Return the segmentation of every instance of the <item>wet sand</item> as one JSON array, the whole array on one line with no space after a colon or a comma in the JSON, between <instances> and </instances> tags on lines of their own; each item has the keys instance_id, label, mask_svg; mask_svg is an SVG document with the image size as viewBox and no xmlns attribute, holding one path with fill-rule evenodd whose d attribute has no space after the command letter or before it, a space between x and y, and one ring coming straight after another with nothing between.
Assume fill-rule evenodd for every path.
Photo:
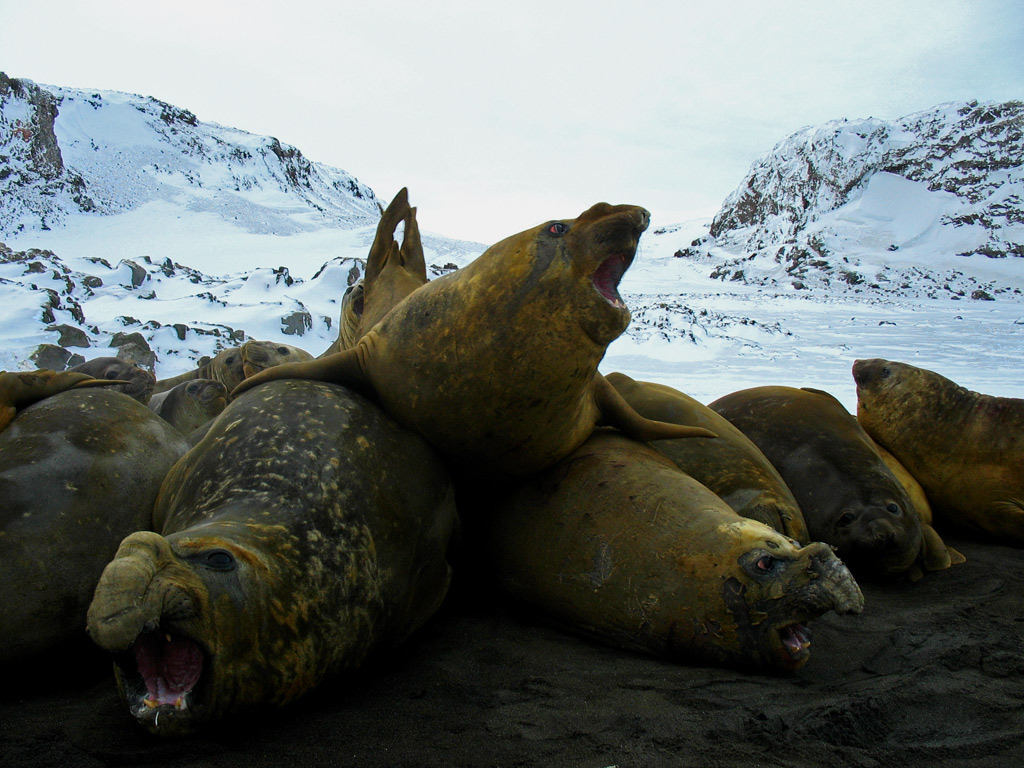
<instances>
[{"instance_id":1,"label":"wet sand","mask_svg":"<svg viewBox=\"0 0 1024 768\"><path fill-rule=\"evenodd\" d=\"M160 741L140 730L120 706L106 660L94 655L58 682L5 688L0 700L0 765L289 767L324 766L560 766L588 768L659 766L813 766L960 767L1024 765L1024 550L944 535L969 561L914 583L862 584L867 604L861 616L826 616L813 623L812 659L801 671L789 676L758 675L675 663L607 647L563 632L489 596L488 589L457 587L439 614L402 649L353 680L334 681L287 710L219 727L216 731L184 740Z\"/></svg>"}]
</instances>

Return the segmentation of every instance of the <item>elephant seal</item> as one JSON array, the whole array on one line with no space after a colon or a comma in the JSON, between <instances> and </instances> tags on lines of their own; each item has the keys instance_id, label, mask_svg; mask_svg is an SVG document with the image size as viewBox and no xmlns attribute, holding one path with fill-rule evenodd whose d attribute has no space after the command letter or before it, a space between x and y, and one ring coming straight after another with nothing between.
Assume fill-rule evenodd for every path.
<instances>
[{"instance_id":1,"label":"elephant seal","mask_svg":"<svg viewBox=\"0 0 1024 768\"><path fill-rule=\"evenodd\" d=\"M131 715L147 730L162 735L189 732L231 716L289 704L331 675L359 667L369 654L398 644L431 616L445 596L451 576L445 553L456 519L451 482L439 458L419 436L396 425L369 401L343 388L319 382L281 380L234 400L212 424L205 437L169 471L154 508L154 531L128 535L100 578L88 616L87 631L99 646L114 655L119 692Z\"/></svg>"},{"instance_id":2,"label":"elephant seal","mask_svg":"<svg viewBox=\"0 0 1024 768\"><path fill-rule=\"evenodd\" d=\"M612 430L598 430L565 460L486 500L495 507L487 517L484 555L505 592L543 612L556 623L613 644L689 662L764 670L793 671L807 662L810 654L810 621L828 611L857 614L863 608L863 596L851 573L825 543L803 546L758 521L744 518L655 450Z\"/></svg>"},{"instance_id":3,"label":"elephant seal","mask_svg":"<svg viewBox=\"0 0 1024 768\"><path fill-rule=\"evenodd\" d=\"M905 490L882 460L854 416L833 396L820 390L769 386L742 390L714 401L709 406L736 426L753 441L777 469L790 488L803 513L811 539L831 544L858 577L904 574L916 578L934 559L928 549L930 539L922 534L921 523Z\"/></svg>"},{"instance_id":4,"label":"elephant seal","mask_svg":"<svg viewBox=\"0 0 1024 768\"><path fill-rule=\"evenodd\" d=\"M251 340L243 344L240 350L244 377L252 376L268 368L288 362L300 362L314 359L312 355L298 347L292 345L269 341Z\"/></svg>"},{"instance_id":5,"label":"elephant seal","mask_svg":"<svg viewBox=\"0 0 1024 768\"><path fill-rule=\"evenodd\" d=\"M200 359L196 368L174 377L157 380L154 389L154 394L168 391L182 382L200 378L211 379L219 382L224 385L230 395L232 391L245 377L240 347L230 347L220 351L213 359L205 355Z\"/></svg>"},{"instance_id":6,"label":"elephant seal","mask_svg":"<svg viewBox=\"0 0 1024 768\"><path fill-rule=\"evenodd\" d=\"M857 419L876 441L889 450L923 486L939 520L999 537L1018 546L1024 545L1024 400L992 396L970 391L937 373L903 363L877 359L855 361L853 368L858 400Z\"/></svg>"},{"instance_id":7,"label":"elephant seal","mask_svg":"<svg viewBox=\"0 0 1024 768\"><path fill-rule=\"evenodd\" d=\"M648 421L635 413L596 370L608 344L624 331L631 317L616 288L633 259L639 239L649 222L649 212L637 206L600 203L573 220L549 222L496 243L465 268L430 281L407 296L350 349L303 364L277 366L242 382L236 393L273 379L293 377L331 381L355 387L373 395L396 420L425 436L462 473L524 474L552 465L584 441L598 422L613 426L641 439L714 435L706 430Z\"/></svg>"},{"instance_id":8,"label":"elephant seal","mask_svg":"<svg viewBox=\"0 0 1024 768\"><path fill-rule=\"evenodd\" d=\"M183 436L138 401L107 389L73 389L56 394L24 409L0 435L0 623L0 669L46 655L48 668L68 650L91 649L84 631L87 610L98 578L125 535L150 527L154 500L168 470L189 448ZM55 374L62 380L84 374Z\"/></svg>"},{"instance_id":9,"label":"elephant seal","mask_svg":"<svg viewBox=\"0 0 1024 768\"><path fill-rule=\"evenodd\" d=\"M693 398L668 386L650 382L637 381L619 372L607 374L608 381L639 414L647 418L666 422L702 426L717 434L719 438L713 441L663 440L651 442L652 446L665 455L683 471L715 493L741 516L759 521L804 544L810 543L807 527L796 500L778 472L759 449L738 429L722 416Z\"/></svg>"},{"instance_id":10,"label":"elephant seal","mask_svg":"<svg viewBox=\"0 0 1024 768\"><path fill-rule=\"evenodd\" d=\"M373 243L369 252L364 277L347 291L342 301L338 339L320 357L354 347L360 338L407 295L428 281L424 254L415 209L409 206L407 189L403 187L384 211L378 225ZM401 247L395 242L394 235L398 222L405 221Z\"/></svg>"},{"instance_id":11,"label":"elephant seal","mask_svg":"<svg viewBox=\"0 0 1024 768\"><path fill-rule=\"evenodd\" d=\"M97 379L119 380L127 382L110 388L116 391L120 391L143 404L147 404L153 393L156 380L154 375L149 371L131 362L114 357L107 357L95 358L67 369L72 372L84 373Z\"/></svg>"},{"instance_id":12,"label":"elephant seal","mask_svg":"<svg viewBox=\"0 0 1024 768\"><path fill-rule=\"evenodd\" d=\"M176 428L182 434L187 435L215 417L226 407L227 390L222 383L209 379L195 379L183 382L170 390L153 396L148 405L159 416Z\"/></svg>"},{"instance_id":13,"label":"elephant seal","mask_svg":"<svg viewBox=\"0 0 1024 768\"><path fill-rule=\"evenodd\" d=\"M57 372L50 370L41 369L36 371L14 372L0 371L0 431L6 428L13 420L20 409L69 389L76 388L127 384L124 380L97 379L86 373L65 371Z\"/></svg>"}]
</instances>

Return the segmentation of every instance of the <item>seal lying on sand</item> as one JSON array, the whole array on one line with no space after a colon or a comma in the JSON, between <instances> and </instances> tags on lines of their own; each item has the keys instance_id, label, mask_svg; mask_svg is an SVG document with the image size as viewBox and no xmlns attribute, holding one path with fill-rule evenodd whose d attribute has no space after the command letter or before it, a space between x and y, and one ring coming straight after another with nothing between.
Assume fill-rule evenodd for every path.
<instances>
[{"instance_id":1,"label":"seal lying on sand","mask_svg":"<svg viewBox=\"0 0 1024 768\"><path fill-rule=\"evenodd\" d=\"M612 372L606 378L635 410L644 417L665 422L701 426L717 434L719 438L713 441L669 440L654 441L651 445L669 458L682 470L720 497L741 516L759 521L804 544L810 541L806 525L796 500L778 472L759 449L738 429L722 416L696 400L668 386L649 382L636 381L622 373Z\"/></svg>"},{"instance_id":2,"label":"seal lying on sand","mask_svg":"<svg viewBox=\"0 0 1024 768\"><path fill-rule=\"evenodd\" d=\"M222 350L212 359L207 356L201 357L196 368L174 377L158 380L154 388L154 394L168 391L182 382L200 378L211 379L219 382L224 385L229 394L245 377L240 347L232 347Z\"/></svg>"},{"instance_id":3,"label":"seal lying on sand","mask_svg":"<svg viewBox=\"0 0 1024 768\"><path fill-rule=\"evenodd\" d=\"M116 391L120 391L146 405L153 394L156 380L154 375L149 371L131 362L115 357L108 356L95 358L67 369L72 372L83 373L97 379L114 380L120 380L126 383L110 388Z\"/></svg>"},{"instance_id":4,"label":"seal lying on sand","mask_svg":"<svg viewBox=\"0 0 1024 768\"><path fill-rule=\"evenodd\" d=\"M131 714L147 729L158 734L184 733L236 713L288 704L332 674L358 667L370 652L398 644L432 615L445 596L450 577L445 551L456 520L451 484L440 460L421 438L397 426L369 401L342 388L318 382L281 381L232 401L203 438L167 475L154 510L155 533L141 532L127 537L101 577L88 615L88 630L97 645L114 654L119 691Z\"/></svg>"},{"instance_id":5,"label":"seal lying on sand","mask_svg":"<svg viewBox=\"0 0 1024 768\"><path fill-rule=\"evenodd\" d=\"M291 362L300 362L314 359L312 355L299 347L278 342L255 340L251 340L243 344L240 350L244 377L252 376L268 368Z\"/></svg>"},{"instance_id":6,"label":"seal lying on sand","mask_svg":"<svg viewBox=\"0 0 1024 768\"><path fill-rule=\"evenodd\" d=\"M153 396L148 405L153 411L183 434L187 435L219 414L226 406L226 388L219 382L209 379L196 379L183 382L170 390Z\"/></svg>"},{"instance_id":7,"label":"seal lying on sand","mask_svg":"<svg viewBox=\"0 0 1024 768\"><path fill-rule=\"evenodd\" d=\"M939 519L991 534L1024 546L1024 400L990 396L970 391L935 372L902 363L878 359L856 361L853 370L858 399L857 418L867 432L896 456L922 485Z\"/></svg>"},{"instance_id":8,"label":"seal lying on sand","mask_svg":"<svg viewBox=\"0 0 1024 768\"><path fill-rule=\"evenodd\" d=\"M368 254L364 277L347 291L342 301L338 339L320 357L354 347L358 340L407 295L428 281L425 260L416 215L416 209L409 206L407 188L402 188L384 212L378 225L374 241ZM393 239L398 222L405 221L401 248Z\"/></svg>"},{"instance_id":9,"label":"seal lying on sand","mask_svg":"<svg viewBox=\"0 0 1024 768\"><path fill-rule=\"evenodd\" d=\"M112 380L98 379L86 373L64 371L60 372L40 369L35 371L17 372L0 371L0 431L6 428L16 416L18 410L71 388L78 388L127 384L122 380Z\"/></svg>"},{"instance_id":10,"label":"seal lying on sand","mask_svg":"<svg viewBox=\"0 0 1024 768\"><path fill-rule=\"evenodd\" d=\"M824 543L801 546L762 523L744 518L656 451L611 430L599 430L564 461L488 500L486 555L500 584L510 595L540 609L556 622L613 644L688 661L757 669L795 670L809 659L810 631L804 624L829 610L855 614L863 608L863 595L848 570Z\"/></svg>"},{"instance_id":11,"label":"seal lying on sand","mask_svg":"<svg viewBox=\"0 0 1024 768\"><path fill-rule=\"evenodd\" d=\"M823 541L836 547L839 555L859 577L903 574L918 577L922 566L929 571L949 564L943 553L935 553L928 547L938 538L922 535L922 525L906 492L876 452L869 437L842 404L831 395L819 390L769 386L742 390L716 400L709 406L734 424L755 443L779 471L800 505L812 540Z\"/></svg>"},{"instance_id":12,"label":"seal lying on sand","mask_svg":"<svg viewBox=\"0 0 1024 768\"><path fill-rule=\"evenodd\" d=\"M640 236L649 224L649 213L638 206L600 204L569 221L553 221L496 243L465 268L433 280L411 293L349 350L301 364L278 366L248 379L235 391L243 391L266 381L292 377L325 380L356 387L374 395L395 420L420 432L462 471L520 474L550 466L583 442L598 423L616 427L640 439L714 435L706 430L654 422L640 417L596 370L608 344L622 333L631 318L616 287L634 257Z\"/></svg>"},{"instance_id":13,"label":"seal lying on sand","mask_svg":"<svg viewBox=\"0 0 1024 768\"><path fill-rule=\"evenodd\" d=\"M189 448L183 436L138 401L107 389L72 389L26 407L0 435L0 599L0 664L4 665L76 646L88 647L84 629L87 609L97 580L126 534L150 527L154 500L168 469ZM55 374L62 383L85 374Z\"/></svg>"}]
</instances>

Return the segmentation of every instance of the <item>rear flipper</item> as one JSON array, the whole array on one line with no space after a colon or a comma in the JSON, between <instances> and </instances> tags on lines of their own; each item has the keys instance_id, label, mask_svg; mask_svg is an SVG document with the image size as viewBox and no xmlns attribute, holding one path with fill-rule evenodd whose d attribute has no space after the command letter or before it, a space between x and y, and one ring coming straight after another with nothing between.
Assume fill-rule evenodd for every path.
<instances>
[{"instance_id":1,"label":"rear flipper","mask_svg":"<svg viewBox=\"0 0 1024 768\"><path fill-rule=\"evenodd\" d=\"M715 438L717 434L701 427L687 426L652 420L645 418L635 411L629 404L607 380L604 376L598 373L595 389L595 398L600 414L599 425L615 427L632 438L644 442L655 440L696 437Z\"/></svg>"}]
</instances>

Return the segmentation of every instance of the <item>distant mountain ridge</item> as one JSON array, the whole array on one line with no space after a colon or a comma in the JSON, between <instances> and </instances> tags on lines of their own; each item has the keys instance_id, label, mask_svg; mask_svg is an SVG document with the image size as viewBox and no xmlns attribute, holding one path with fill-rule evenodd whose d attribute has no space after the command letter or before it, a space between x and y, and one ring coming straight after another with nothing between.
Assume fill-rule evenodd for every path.
<instances>
[{"instance_id":1,"label":"distant mountain ridge","mask_svg":"<svg viewBox=\"0 0 1024 768\"><path fill-rule=\"evenodd\" d=\"M191 112L150 97L107 91L91 91L40 85L0 75L0 236L62 225L70 213L117 214L156 200L174 200L190 211L205 211L220 216L255 234L287 234L327 223L349 228L373 224L379 216L379 203L373 191L345 171L307 160L299 150L276 139L197 120Z\"/></svg>"},{"instance_id":2,"label":"distant mountain ridge","mask_svg":"<svg viewBox=\"0 0 1024 768\"><path fill-rule=\"evenodd\" d=\"M714 265L714 277L777 288L896 292L920 287L909 285L925 274L934 285L919 290L962 296L1018 292L1024 281L1024 125L1024 102L948 103L895 120L838 120L796 131L755 162L712 221L708 237L695 242L679 254Z\"/></svg>"}]
</instances>

